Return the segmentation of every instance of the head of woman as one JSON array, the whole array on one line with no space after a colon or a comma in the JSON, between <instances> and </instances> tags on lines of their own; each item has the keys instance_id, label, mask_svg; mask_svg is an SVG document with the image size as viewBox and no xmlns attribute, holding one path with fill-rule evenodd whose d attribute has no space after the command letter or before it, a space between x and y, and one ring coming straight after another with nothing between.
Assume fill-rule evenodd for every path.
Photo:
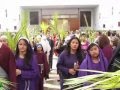
<instances>
[{"instance_id":1,"label":"head of woman","mask_svg":"<svg viewBox=\"0 0 120 90\"><path fill-rule=\"evenodd\" d=\"M69 53L72 51L77 51L75 52L81 51L81 44L80 40L76 37L72 37L69 41L67 45L67 49Z\"/></svg>"},{"instance_id":2,"label":"head of woman","mask_svg":"<svg viewBox=\"0 0 120 90\"><path fill-rule=\"evenodd\" d=\"M97 44L93 43L92 43L88 46L87 50L88 54L93 58L97 58L99 55L99 48Z\"/></svg>"},{"instance_id":3,"label":"head of woman","mask_svg":"<svg viewBox=\"0 0 120 90\"><path fill-rule=\"evenodd\" d=\"M78 59L78 60L80 64L83 58L82 52L81 49L81 44L80 40L76 37L75 36L71 38L68 43L66 47L66 49L68 53L69 56L71 53L71 51L75 52L76 55Z\"/></svg>"},{"instance_id":4,"label":"head of woman","mask_svg":"<svg viewBox=\"0 0 120 90\"><path fill-rule=\"evenodd\" d=\"M108 37L107 36L103 34L103 36L102 34L99 38L99 40L98 44L101 49L103 49L105 46L110 45L110 41Z\"/></svg>"},{"instance_id":5,"label":"head of woman","mask_svg":"<svg viewBox=\"0 0 120 90\"><path fill-rule=\"evenodd\" d=\"M43 48L42 44L39 43L35 45L34 50L36 52L44 52L43 49Z\"/></svg>"},{"instance_id":6,"label":"head of woman","mask_svg":"<svg viewBox=\"0 0 120 90\"><path fill-rule=\"evenodd\" d=\"M32 55L33 53L32 48L29 42L26 38L20 38L17 44L16 51L16 55L15 56L17 59L20 55L21 54L22 54L24 58L25 64L29 65L30 59L31 61Z\"/></svg>"},{"instance_id":7,"label":"head of woman","mask_svg":"<svg viewBox=\"0 0 120 90\"><path fill-rule=\"evenodd\" d=\"M0 37L0 42L1 42L6 45L8 46L8 40L7 36L3 35L1 36Z\"/></svg>"},{"instance_id":8,"label":"head of woman","mask_svg":"<svg viewBox=\"0 0 120 90\"><path fill-rule=\"evenodd\" d=\"M84 33L82 33L81 36L81 41L85 42L87 39L87 35Z\"/></svg>"}]
</instances>

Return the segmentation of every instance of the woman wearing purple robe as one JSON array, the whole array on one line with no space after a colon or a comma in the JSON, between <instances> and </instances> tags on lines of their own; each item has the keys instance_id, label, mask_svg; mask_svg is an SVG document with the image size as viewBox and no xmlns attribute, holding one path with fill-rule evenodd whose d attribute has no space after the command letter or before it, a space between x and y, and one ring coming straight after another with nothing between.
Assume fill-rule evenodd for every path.
<instances>
[{"instance_id":1,"label":"woman wearing purple robe","mask_svg":"<svg viewBox=\"0 0 120 90\"><path fill-rule=\"evenodd\" d=\"M81 64L80 67L80 69L86 69L91 70L104 71L104 72L107 71L108 65L108 61L104 55L102 51L97 44L93 43L92 43L88 46L87 51L87 53L85 58ZM78 76L83 76L95 74L94 72L80 71L79 70Z\"/></svg>"},{"instance_id":2,"label":"woman wearing purple robe","mask_svg":"<svg viewBox=\"0 0 120 90\"><path fill-rule=\"evenodd\" d=\"M57 67L58 71L58 72L60 76L61 90L62 90L66 87L64 86L63 85L64 81L62 80L67 79L74 78L78 77L78 73L76 69L79 68L80 63L82 62L82 58L81 45L80 40L76 37L74 37L70 39L67 45L66 51L65 49L60 55L58 59ZM74 90L73 88L72 90Z\"/></svg>"},{"instance_id":3,"label":"woman wearing purple robe","mask_svg":"<svg viewBox=\"0 0 120 90\"><path fill-rule=\"evenodd\" d=\"M39 76L39 71L36 58L35 55L34 55L31 47L28 40L25 38L20 38L20 40L18 42L16 49L16 56L15 54L16 60L16 65L17 69L16 67L17 84L17 90L37 90L37 85L38 81L37 80Z\"/></svg>"}]
</instances>

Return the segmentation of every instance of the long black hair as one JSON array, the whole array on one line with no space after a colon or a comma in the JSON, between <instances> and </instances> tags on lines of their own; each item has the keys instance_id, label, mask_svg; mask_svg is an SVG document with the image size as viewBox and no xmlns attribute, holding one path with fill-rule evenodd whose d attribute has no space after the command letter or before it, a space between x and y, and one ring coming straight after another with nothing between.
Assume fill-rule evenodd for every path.
<instances>
[{"instance_id":1,"label":"long black hair","mask_svg":"<svg viewBox=\"0 0 120 90\"><path fill-rule=\"evenodd\" d=\"M19 40L17 44L15 56L15 58L18 58L20 53L19 52L18 43L19 45L20 40L22 40L26 43L27 49L24 59L24 64L28 66L32 66L30 64L30 62L33 57L31 56L33 56L33 52L32 48L30 44L26 39L23 38Z\"/></svg>"},{"instance_id":2,"label":"long black hair","mask_svg":"<svg viewBox=\"0 0 120 90\"><path fill-rule=\"evenodd\" d=\"M68 55L70 55L71 50L70 52L71 48L70 45L72 41L72 40L76 39L78 42L79 43L78 48L76 54L77 58L79 62L80 63L81 63L83 59L83 55L82 54L83 52L81 48L81 42L77 37L73 36L68 42L66 47L66 51L68 52Z\"/></svg>"}]
</instances>

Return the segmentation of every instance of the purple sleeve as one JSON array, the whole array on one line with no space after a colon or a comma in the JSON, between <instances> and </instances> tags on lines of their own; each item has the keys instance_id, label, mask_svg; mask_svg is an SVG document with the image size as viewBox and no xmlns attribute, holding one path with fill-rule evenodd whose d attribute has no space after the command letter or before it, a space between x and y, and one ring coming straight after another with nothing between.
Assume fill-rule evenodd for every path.
<instances>
[{"instance_id":1,"label":"purple sleeve","mask_svg":"<svg viewBox=\"0 0 120 90\"><path fill-rule=\"evenodd\" d=\"M31 65L31 70L28 71L22 70L21 73L22 78L30 79L31 77L31 79L37 77L39 75L39 71L36 57L34 55L33 58Z\"/></svg>"},{"instance_id":2,"label":"purple sleeve","mask_svg":"<svg viewBox=\"0 0 120 90\"><path fill-rule=\"evenodd\" d=\"M62 52L60 56L59 55L57 66L58 70L59 70L63 73L67 75L69 72L69 68L65 67L64 62L64 54Z\"/></svg>"},{"instance_id":3,"label":"purple sleeve","mask_svg":"<svg viewBox=\"0 0 120 90\"><path fill-rule=\"evenodd\" d=\"M84 59L80 66L80 69L87 69L87 64L85 59ZM79 71L78 75L79 77L84 76L88 75L87 74L87 72L83 71Z\"/></svg>"}]
</instances>

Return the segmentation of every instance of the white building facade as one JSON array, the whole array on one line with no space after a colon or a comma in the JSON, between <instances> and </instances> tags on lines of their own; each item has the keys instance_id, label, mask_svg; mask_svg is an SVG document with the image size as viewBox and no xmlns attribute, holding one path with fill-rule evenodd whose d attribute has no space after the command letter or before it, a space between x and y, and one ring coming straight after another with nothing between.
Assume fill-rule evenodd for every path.
<instances>
[{"instance_id":1,"label":"white building facade","mask_svg":"<svg viewBox=\"0 0 120 90\"><path fill-rule=\"evenodd\" d=\"M83 16L85 13L86 15L89 26L96 30L120 30L120 0L20 0L20 2L18 2L18 7L16 7L24 10L28 10L30 14L29 15L29 19L30 25L39 24L40 24L42 20L51 18L54 13L58 13L60 18L71 20L71 22L75 22L76 26L70 28L80 29L83 27L85 27L85 19ZM17 27L19 27L19 23L20 21L18 17L19 17L20 13L20 10L14 20ZM10 28L15 26L16 25L12 25ZM1 24L4 21L0 21ZM74 23L71 23L72 26ZM15 14L16 16L16 13Z\"/></svg>"}]
</instances>

